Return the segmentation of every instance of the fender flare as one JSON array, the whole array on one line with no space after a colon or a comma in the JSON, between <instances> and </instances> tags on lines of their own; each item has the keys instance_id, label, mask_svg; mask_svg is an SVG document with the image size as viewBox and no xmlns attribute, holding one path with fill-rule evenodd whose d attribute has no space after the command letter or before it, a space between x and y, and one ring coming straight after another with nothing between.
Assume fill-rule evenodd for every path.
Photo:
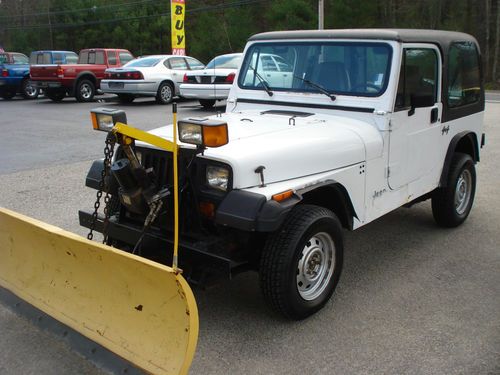
<instances>
[{"instance_id":1,"label":"fender flare","mask_svg":"<svg viewBox=\"0 0 500 375\"><path fill-rule=\"evenodd\" d=\"M468 131L464 131L455 135L450 141L443 165L443 169L441 174L439 186L442 187L446 187L447 183L447 178L451 164L453 156L456 150L458 144L462 139L467 138L472 145L472 154L471 156L474 162L476 163L480 161L478 140L477 141L477 136L474 132Z\"/></svg>"},{"instance_id":2,"label":"fender flare","mask_svg":"<svg viewBox=\"0 0 500 375\"><path fill-rule=\"evenodd\" d=\"M72 92L74 93L76 90L77 85L81 78L86 75L92 76L94 81L96 91L98 88L99 90L98 84L98 80L96 76L93 72L89 71L82 71L84 72L80 72L75 78L73 83Z\"/></svg>"},{"instance_id":3,"label":"fender flare","mask_svg":"<svg viewBox=\"0 0 500 375\"><path fill-rule=\"evenodd\" d=\"M335 195L342 198L337 207L343 212L337 212L337 215L341 214L345 217L339 217L344 226L352 229L353 225L353 219L358 217L355 211L348 193L343 185L333 180L327 180L296 191L292 197L284 201L280 202L272 200L267 200L264 195L243 190L234 190L228 193L217 209L215 219L217 224L245 231L258 232L274 232L280 228L286 217L293 207L303 201L307 201L307 194L322 188L333 189Z\"/></svg>"}]
</instances>

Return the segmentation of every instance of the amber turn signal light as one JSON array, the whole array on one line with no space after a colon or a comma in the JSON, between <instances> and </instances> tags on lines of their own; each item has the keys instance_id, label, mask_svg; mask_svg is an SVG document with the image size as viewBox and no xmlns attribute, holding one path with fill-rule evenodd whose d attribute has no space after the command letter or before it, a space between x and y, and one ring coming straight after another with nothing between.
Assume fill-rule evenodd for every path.
<instances>
[{"instance_id":1,"label":"amber turn signal light","mask_svg":"<svg viewBox=\"0 0 500 375\"><path fill-rule=\"evenodd\" d=\"M287 191L273 195L272 198L274 200L278 202L284 201L285 200L293 196L293 190L287 190Z\"/></svg>"}]
</instances>

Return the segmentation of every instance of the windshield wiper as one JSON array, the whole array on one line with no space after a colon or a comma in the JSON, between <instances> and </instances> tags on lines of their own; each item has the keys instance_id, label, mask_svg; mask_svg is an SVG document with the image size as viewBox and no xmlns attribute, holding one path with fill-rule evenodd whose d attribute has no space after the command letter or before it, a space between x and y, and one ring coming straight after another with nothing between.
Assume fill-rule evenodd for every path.
<instances>
[{"instance_id":1,"label":"windshield wiper","mask_svg":"<svg viewBox=\"0 0 500 375\"><path fill-rule=\"evenodd\" d=\"M326 89L320 85L302 77L293 74L293 77L298 79L311 86L317 89L322 93L329 97L332 101L335 101L336 100L336 96L331 93Z\"/></svg>"},{"instance_id":2,"label":"windshield wiper","mask_svg":"<svg viewBox=\"0 0 500 375\"><path fill-rule=\"evenodd\" d=\"M254 72L254 73L264 88L267 94L271 97L272 97L274 93L272 92L268 83L265 79L261 77L259 73L257 72L255 68L250 65L249 66Z\"/></svg>"}]
</instances>

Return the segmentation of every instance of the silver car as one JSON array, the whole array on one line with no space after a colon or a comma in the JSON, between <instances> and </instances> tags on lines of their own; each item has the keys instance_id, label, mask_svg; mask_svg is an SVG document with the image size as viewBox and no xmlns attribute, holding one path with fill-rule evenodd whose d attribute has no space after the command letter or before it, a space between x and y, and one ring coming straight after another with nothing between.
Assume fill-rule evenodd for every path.
<instances>
[{"instance_id":1,"label":"silver car","mask_svg":"<svg viewBox=\"0 0 500 375\"><path fill-rule=\"evenodd\" d=\"M180 88L180 95L185 98L198 99L201 105L206 108L210 108L215 104L216 100L222 100L227 98L236 73L241 63L243 53L232 53L218 56L211 60L203 70L188 72L184 77L183 83Z\"/></svg>"},{"instance_id":2,"label":"silver car","mask_svg":"<svg viewBox=\"0 0 500 375\"><path fill-rule=\"evenodd\" d=\"M169 104L175 96L180 95L179 86L183 79L184 75L191 70L203 69L204 64L194 58L186 56L164 55L152 55L143 57L133 60L119 68L111 68L106 70L104 79L101 82L101 90L106 93L112 93L117 94L121 102L130 103L137 97L142 96L146 96L155 97L158 104Z\"/></svg>"}]
</instances>

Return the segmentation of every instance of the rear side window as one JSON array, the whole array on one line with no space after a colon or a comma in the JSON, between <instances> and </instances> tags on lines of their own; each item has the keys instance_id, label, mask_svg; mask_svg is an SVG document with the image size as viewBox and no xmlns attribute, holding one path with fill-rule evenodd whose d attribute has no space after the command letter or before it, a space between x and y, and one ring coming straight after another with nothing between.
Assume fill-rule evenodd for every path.
<instances>
[{"instance_id":1,"label":"rear side window","mask_svg":"<svg viewBox=\"0 0 500 375\"><path fill-rule=\"evenodd\" d=\"M19 54L13 54L13 63L16 64L29 64L29 60L27 56Z\"/></svg>"},{"instance_id":2,"label":"rear side window","mask_svg":"<svg viewBox=\"0 0 500 375\"><path fill-rule=\"evenodd\" d=\"M116 53L115 51L109 51L107 52L108 58L108 64L111 65L115 65L117 64L117 60Z\"/></svg>"},{"instance_id":3,"label":"rear side window","mask_svg":"<svg viewBox=\"0 0 500 375\"><path fill-rule=\"evenodd\" d=\"M62 53L53 53L53 63L56 64L63 64L64 62L64 57Z\"/></svg>"},{"instance_id":4,"label":"rear side window","mask_svg":"<svg viewBox=\"0 0 500 375\"><path fill-rule=\"evenodd\" d=\"M95 60L95 64L103 65L105 64L105 60L104 53L103 51L98 51L94 54L96 55Z\"/></svg>"},{"instance_id":5,"label":"rear side window","mask_svg":"<svg viewBox=\"0 0 500 375\"><path fill-rule=\"evenodd\" d=\"M126 52L120 52L119 55L120 61L122 65L123 65L130 61L134 59L134 58L130 53Z\"/></svg>"},{"instance_id":6,"label":"rear side window","mask_svg":"<svg viewBox=\"0 0 500 375\"><path fill-rule=\"evenodd\" d=\"M188 63L190 69L193 70L197 70L202 69L206 66L195 58L187 57L185 58Z\"/></svg>"},{"instance_id":7,"label":"rear side window","mask_svg":"<svg viewBox=\"0 0 500 375\"><path fill-rule=\"evenodd\" d=\"M454 43L450 46L449 55L448 84L448 106L451 108L458 107L474 103L479 101L481 96L481 89L479 63L479 56L475 44L471 42L459 42Z\"/></svg>"},{"instance_id":8,"label":"rear side window","mask_svg":"<svg viewBox=\"0 0 500 375\"><path fill-rule=\"evenodd\" d=\"M78 55L75 53L67 53L66 56L66 63L69 64L76 64L78 61Z\"/></svg>"},{"instance_id":9,"label":"rear side window","mask_svg":"<svg viewBox=\"0 0 500 375\"><path fill-rule=\"evenodd\" d=\"M0 64L6 63L8 62L8 58L7 54L1 54L0 52Z\"/></svg>"},{"instance_id":10,"label":"rear side window","mask_svg":"<svg viewBox=\"0 0 500 375\"><path fill-rule=\"evenodd\" d=\"M83 51L82 53L81 51L78 62L80 64L87 64L89 60L89 51Z\"/></svg>"},{"instance_id":11,"label":"rear side window","mask_svg":"<svg viewBox=\"0 0 500 375\"><path fill-rule=\"evenodd\" d=\"M176 70L188 70L188 67L184 59L182 58L172 58L168 60L170 61L169 62L171 69Z\"/></svg>"}]
</instances>

